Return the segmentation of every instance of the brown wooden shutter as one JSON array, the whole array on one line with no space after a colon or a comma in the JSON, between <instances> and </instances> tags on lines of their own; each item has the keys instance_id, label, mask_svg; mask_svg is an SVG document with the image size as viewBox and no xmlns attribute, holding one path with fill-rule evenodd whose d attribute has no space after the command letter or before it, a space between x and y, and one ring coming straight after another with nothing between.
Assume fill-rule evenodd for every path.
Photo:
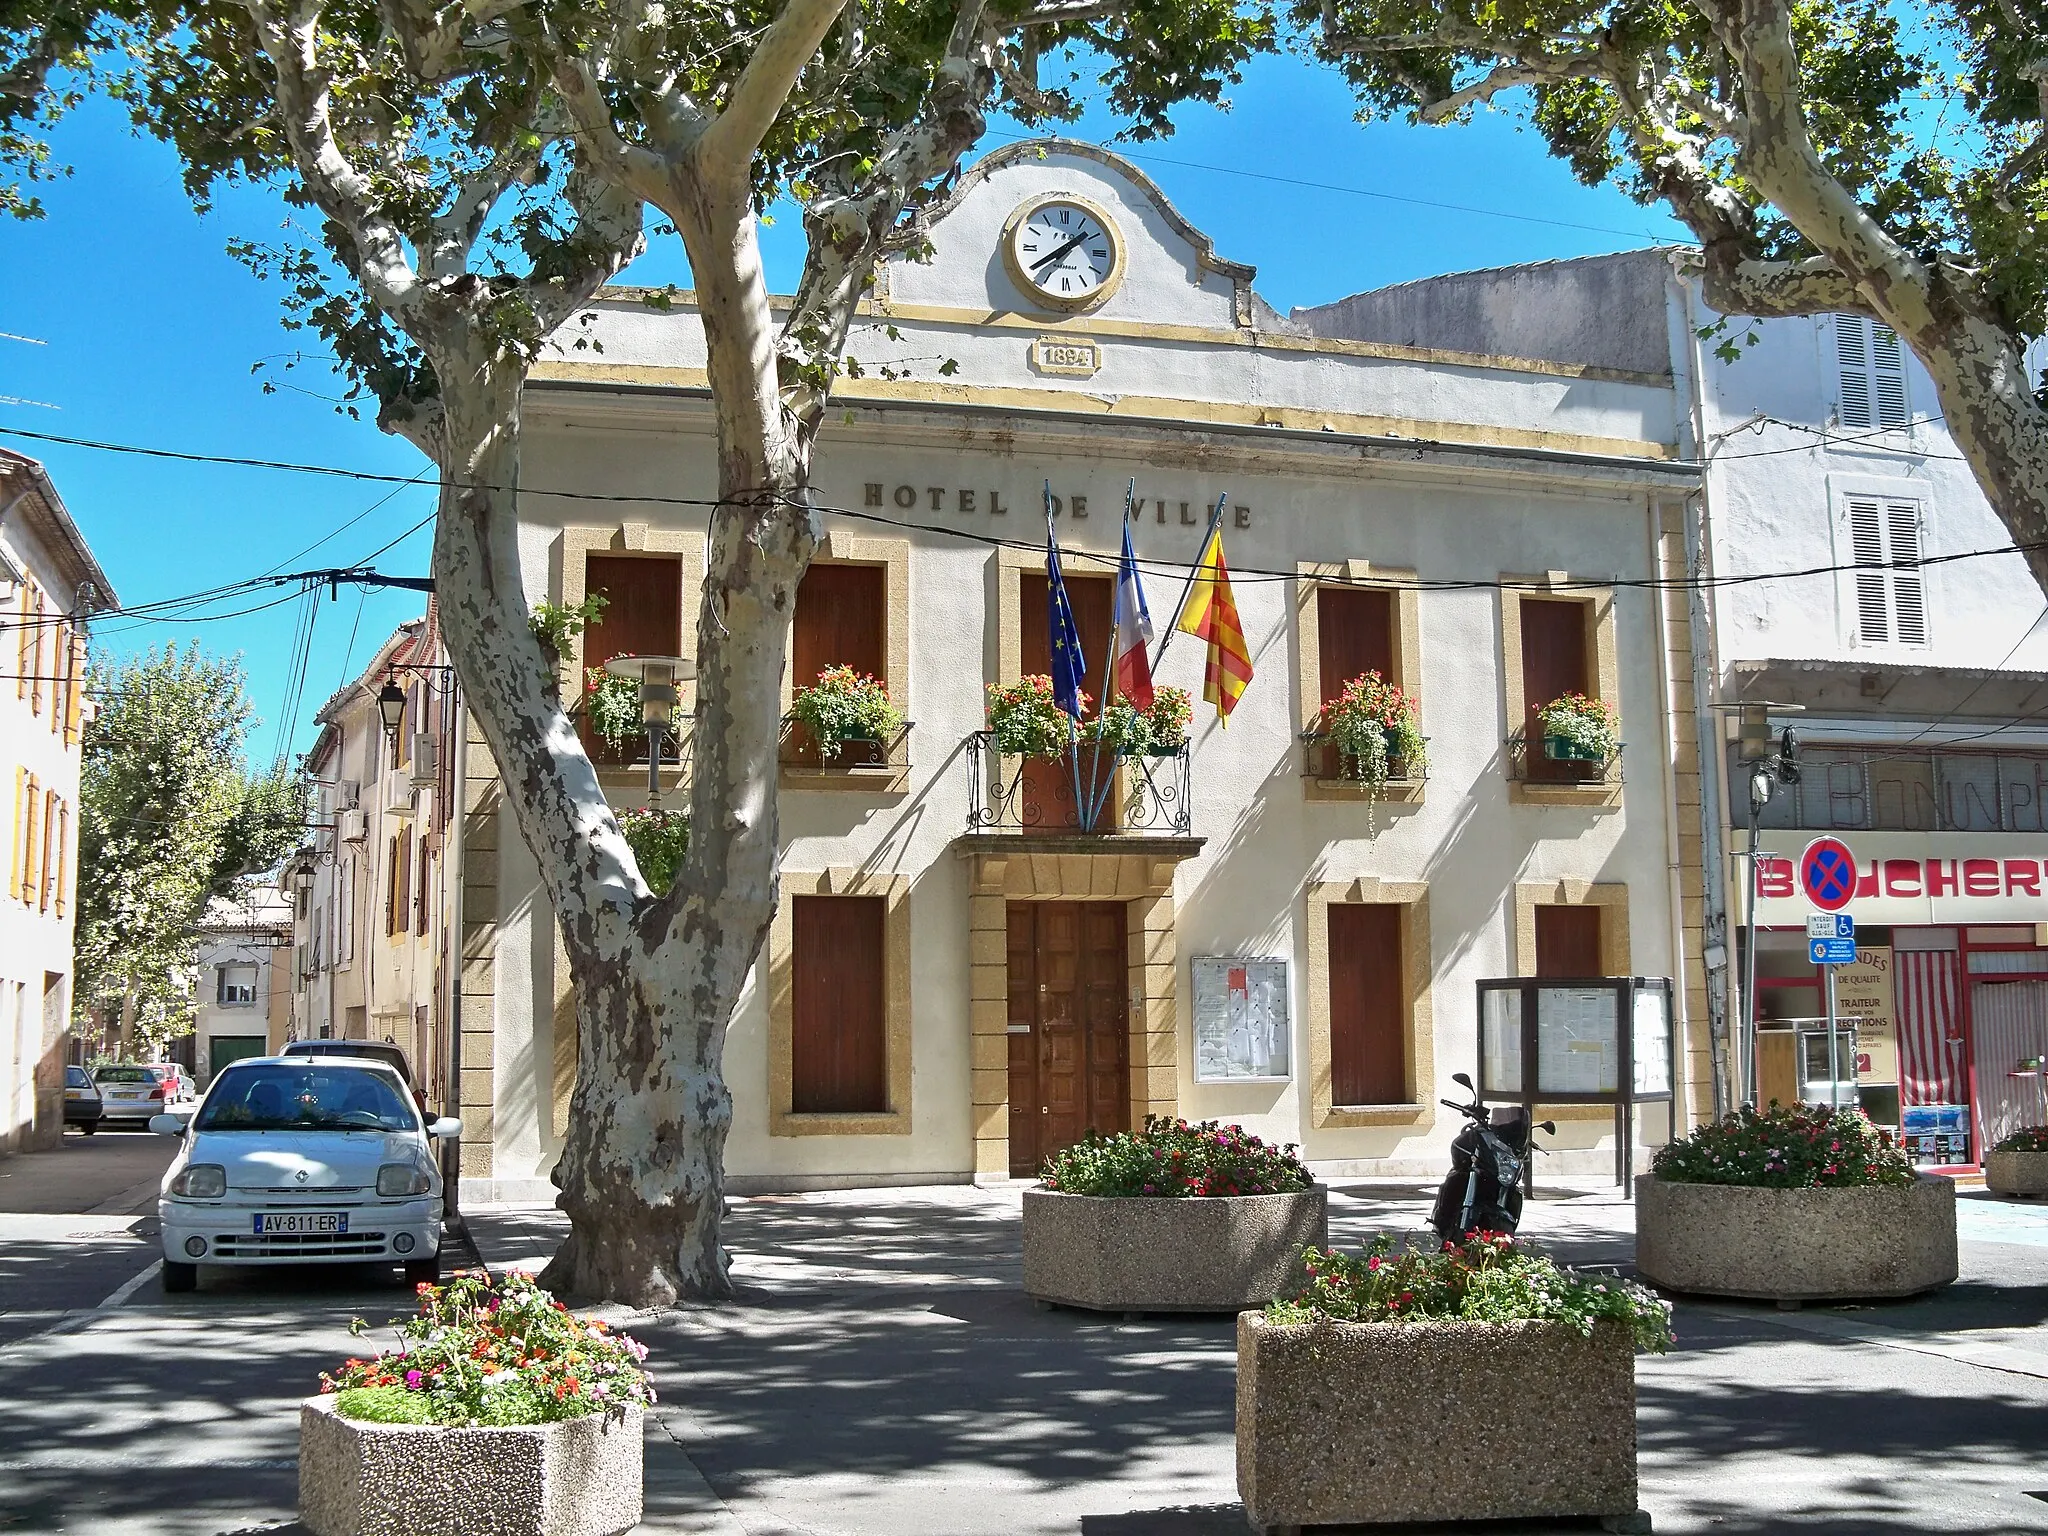
<instances>
[{"instance_id":1,"label":"brown wooden shutter","mask_svg":"<svg viewBox=\"0 0 2048 1536\"><path fill-rule=\"evenodd\" d=\"M1103 699L1104 671L1112 636L1114 582L1108 576L1077 576L1068 571L1064 580L1082 643L1087 670L1083 690L1091 700L1090 717L1099 712ZM1020 573L1021 629L1021 667L1023 675L1052 675L1049 614L1049 577L1043 573ZM1113 668L1110 675L1109 697L1115 697Z\"/></svg>"},{"instance_id":2,"label":"brown wooden shutter","mask_svg":"<svg viewBox=\"0 0 2048 1536\"><path fill-rule=\"evenodd\" d=\"M23 899L23 878L25 863L25 818L30 795L28 783L28 769L18 766L11 824L11 839L9 869L9 896L15 899Z\"/></svg>"},{"instance_id":3,"label":"brown wooden shutter","mask_svg":"<svg viewBox=\"0 0 2048 1536\"><path fill-rule=\"evenodd\" d=\"M793 898L792 1014L792 1110L797 1113L883 1113L888 1111L884 945L885 901L881 897L797 896Z\"/></svg>"},{"instance_id":4,"label":"brown wooden shutter","mask_svg":"<svg viewBox=\"0 0 2048 1536\"><path fill-rule=\"evenodd\" d=\"M69 846L68 817L68 804L59 798L57 802L57 813L55 837L54 882L53 898L56 915L63 917L66 911L67 858Z\"/></svg>"},{"instance_id":5,"label":"brown wooden shutter","mask_svg":"<svg viewBox=\"0 0 2048 1536\"><path fill-rule=\"evenodd\" d=\"M64 723L64 738L67 746L76 745L80 738L83 696L86 684L86 639L82 630L74 629L70 641L70 681Z\"/></svg>"},{"instance_id":6,"label":"brown wooden shutter","mask_svg":"<svg viewBox=\"0 0 2048 1536\"><path fill-rule=\"evenodd\" d=\"M1543 706L1571 692L1593 695L1588 636L1590 605L1580 601L1522 597L1520 601L1526 738L1525 763L1530 779L1564 779L1579 776L1578 764L1554 762L1545 756L1539 712Z\"/></svg>"},{"instance_id":7,"label":"brown wooden shutter","mask_svg":"<svg viewBox=\"0 0 2048 1536\"><path fill-rule=\"evenodd\" d=\"M45 791L42 812L42 842L38 886L38 908L44 912L49 911L52 900L52 883L53 847L58 829L57 813L59 796L53 791Z\"/></svg>"},{"instance_id":8,"label":"brown wooden shutter","mask_svg":"<svg viewBox=\"0 0 2048 1536\"><path fill-rule=\"evenodd\" d=\"M1602 952L1602 909L1596 906L1538 905L1535 910L1536 977L1550 979L1596 978L1606 973Z\"/></svg>"},{"instance_id":9,"label":"brown wooden shutter","mask_svg":"<svg viewBox=\"0 0 2048 1536\"><path fill-rule=\"evenodd\" d=\"M24 580L19 591L19 628L17 636L17 697L25 700L29 694L32 671L30 645L34 634L33 621L33 584Z\"/></svg>"},{"instance_id":10,"label":"brown wooden shutter","mask_svg":"<svg viewBox=\"0 0 2048 1536\"><path fill-rule=\"evenodd\" d=\"M40 866L40 837L42 794L40 782L31 774L27 780L25 819L25 837L21 884L21 898L26 905L35 906L38 900L37 872Z\"/></svg>"},{"instance_id":11,"label":"brown wooden shutter","mask_svg":"<svg viewBox=\"0 0 2048 1536\"><path fill-rule=\"evenodd\" d=\"M1408 1020L1402 952L1402 909L1398 904L1334 902L1328 906L1332 1092L1334 1103L1341 1106L1409 1103L1407 1079Z\"/></svg>"},{"instance_id":12,"label":"brown wooden shutter","mask_svg":"<svg viewBox=\"0 0 2048 1536\"><path fill-rule=\"evenodd\" d=\"M414 931L416 936L426 936L429 928L429 905L431 872L433 862L432 851L423 840L420 849L414 899L415 921Z\"/></svg>"},{"instance_id":13,"label":"brown wooden shutter","mask_svg":"<svg viewBox=\"0 0 2048 1536\"><path fill-rule=\"evenodd\" d=\"M586 592L604 594L608 600L600 618L584 631L584 661L586 668L599 666L617 655L681 655L681 560L672 556L622 556L590 554L586 560Z\"/></svg>"},{"instance_id":14,"label":"brown wooden shutter","mask_svg":"<svg viewBox=\"0 0 2048 1536\"><path fill-rule=\"evenodd\" d=\"M874 565L813 564L807 571L797 593L792 640L792 679L796 688L810 687L827 668L844 665L881 680L885 673L885 568Z\"/></svg>"},{"instance_id":15,"label":"brown wooden shutter","mask_svg":"<svg viewBox=\"0 0 2048 1536\"><path fill-rule=\"evenodd\" d=\"M35 595L33 626L29 636L29 652L27 670L30 674L30 701L33 714L40 716L44 700L46 667L44 662L47 608L44 595L39 589Z\"/></svg>"},{"instance_id":16,"label":"brown wooden shutter","mask_svg":"<svg viewBox=\"0 0 2048 1536\"><path fill-rule=\"evenodd\" d=\"M1324 586L1317 590L1318 655L1321 697L1318 705L1326 705L1340 695L1347 682L1372 670L1391 683L1397 681L1393 621L1393 592L1383 589Z\"/></svg>"}]
</instances>

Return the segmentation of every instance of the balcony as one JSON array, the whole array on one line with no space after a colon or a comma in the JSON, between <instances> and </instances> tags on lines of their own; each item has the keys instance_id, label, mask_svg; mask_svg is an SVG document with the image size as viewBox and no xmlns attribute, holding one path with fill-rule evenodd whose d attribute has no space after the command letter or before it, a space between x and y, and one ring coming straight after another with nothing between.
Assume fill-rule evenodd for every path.
<instances>
[{"instance_id":1,"label":"balcony","mask_svg":"<svg viewBox=\"0 0 2048 1536\"><path fill-rule=\"evenodd\" d=\"M781 788L794 791L845 791L875 794L899 794L907 791L910 760L908 745L914 722L907 721L886 740L843 740L829 758L824 754L806 726L791 714L782 718L778 754Z\"/></svg>"},{"instance_id":2,"label":"balcony","mask_svg":"<svg viewBox=\"0 0 2048 1536\"><path fill-rule=\"evenodd\" d=\"M1603 759L1556 757L1549 755L1542 741L1532 743L1524 732L1518 732L1504 741L1504 754L1512 799L1525 803L1600 806L1620 805L1625 742Z\"/></svg>"},{"instance_id":3,"label":"balcony","mask_svg":"<svg viewBox=\"0 0 2048 1536\"><path fill-rule=\"evenodd\" d=\"M1411 764L1399 758L1389 758L1387 778L1377 783L1369 783L1350 771L1346 756L1325 731L1313 728L1302 733L1303 763L1302 771L1307 799L1368 799L1400 804L1421 803L1428 774L1426 751L1422 762Z\"/></svg>"},{"instance_id":4,"label":"balcony","mask_svg":"<svg viewBox=\"0 0 2048 1536\"><path fill-rule=\"evenodd\" d=\"M993 732L980 731L967 738L970 783L969 834L1016 833L1088 837L1120 836L1186 838L1192 833L1190 750L1185 743L1169 754L1118 758L1084 744L1060 759L1006 757L997 750Z\"/></svg>"}]
</instances>

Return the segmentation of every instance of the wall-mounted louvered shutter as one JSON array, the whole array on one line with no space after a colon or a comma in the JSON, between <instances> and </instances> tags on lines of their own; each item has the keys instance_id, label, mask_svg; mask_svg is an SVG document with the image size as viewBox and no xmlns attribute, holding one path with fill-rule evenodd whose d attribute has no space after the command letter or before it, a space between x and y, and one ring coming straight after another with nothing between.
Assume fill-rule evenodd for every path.
<instances>
[{"instance_id":1,"label":"wall-mounted louvered shutter","mask_svg":"<svg viewBox=\"0 0 2048 1536\"><path fill-rule=\"evenodd\" d=\"M1884 531L1879 501L1852 497L1847 504L1852 561L1858 568L1855 576L1857 641L1867 644L1885 644L1891 641L1890 608L1885 570Z\"/></svg>"},{"instance_id":2,"label":"wall-mounted louvered shutter","mask_svg":"<svg viewBox=\"0 0 2048 1536\"><path fill-rule=\"evenodd\" d=\"M1846 428L1868 428L1874 425L1871 379L1868 356L1868 322L1861 316L1838 314L1834 317L1839 387L1839 423Z\"/></svg>"},{"instance_id":3,"label":"wall-mounted louvered shutter","mask_svg":"<svg viewBox=\"0 0 2048 1536\"><path fill-rule=\"evenodd\" d=\"M1919 506L1912 501L1895 501L1886 503L1887 552L1893 567L1890 579L1893 599L1894 631L1898 644L1925 645L1928 641L1923 579L1919 572L1920 558Z\"/></svg>"},{"instance_id":4,"label":"wall-mounted louvered shutter","mask_svg":"<svg viewBox=\"0 0 2048 1536\"><path fill-rule=\"evenodd\" d=\"M1872 346L1872 393L1877 427L1895 428L1907 426L1910 419L1907 401L1903 351L1899 337L1889 327L1872 323L1870 327Z\"/></svg>"}]
</instances>

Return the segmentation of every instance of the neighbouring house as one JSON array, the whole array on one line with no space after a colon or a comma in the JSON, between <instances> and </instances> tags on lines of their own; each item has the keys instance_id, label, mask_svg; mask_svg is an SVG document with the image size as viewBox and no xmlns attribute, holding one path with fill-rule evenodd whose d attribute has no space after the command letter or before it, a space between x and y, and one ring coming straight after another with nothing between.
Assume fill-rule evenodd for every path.
<instances>
[{"instance_id":1,"label":"neighbouring house","mask_svg":"<svg viewBox=\"0 0 2048 1536\"><path fill-rule=\"evenodd\" d=\"M321 728L305 761L313 837L284 864L279 880L291 903L289 1038L375 1040L405 1048L417 1080L436 1107L454 1102L456 1066L449 1037L459 982L451 941L449 833L457 788L458 755L450 747L458 703L430 601L427 615L398 626L358 675L324 704L316 717Z\"/></svg>"},{"instance_id":2,"label":"neighbouring house","mask_svg":"<svg viewBox=\"0 0 2048 1536\"><path fill-rule=\"evenodd\" d=\"M0 797L9 807L6 893L0 904L0 1152L48 1146L61 1134L64 1065L69 1059L78 808L82 729L92 705L85 691L87 627L92 615L116 606L116 594L41 463L0 448L0 697Z\"/></svg>"},{"instance_id":3,"label":"neighbouring house","mask_svg":"<svg viewBox=\"0 0 2048 1536\"><path fill-rule=\"evenodd\" d=\"M1652 975L1676 982L1675 1105L1642 1112L1649 1143L1711 1108L1693 634L1684 595L1686 504L1699 490L1663 315L1623 339L1591 317L1564 352L1416 337L1366 338L1339 313L1280 315L1135 166L1101 148L1047 139L987 154L928 216L929 260L887 262L856 328L814 474L828 535L795 603L786 697L838 664L880 679L909 724L828 761L793 722L782 750L780 909L724 1047L735 1110L726 1161L734 1189L1011 1178L1083 1134L1165 1114L1226 1118L1302 1151L1324 1173L1440 1174L1458 1121L1437 1103L1480 1058L1479 980ZM716 472L701 325L690 300L619 289L592 307L589 350L555 349L526 392L520 547L530 599L611 601L577 643L569 677L619 654L692 654ZM463 965L459 1025L463 1179L475 1198L548 1197L577 1060L571 986L548 901L482 752L471 753L446 846ZM1216 502L1255 677L1225 732L1202 702L1203 643L1182 634L1157 676L1198 696L1190 741L1117 762L1099 815L1083 809L1070 765L1004 755L986 728L985 689L1051 671L1045 489L1091 679L1104 667L1127 486L1151 614L1164 634ZM1325 713L1348 683L1375 671L1418 701L1427 755L1362 786L1330 739ZM1559 757L1536 713L1569 693L1618 709L1625 749ZM1550 1168L1613 1170L1613 1111L1566 1103ZM644 748L593 743L614 805L646 802ZM337 717L318 777L370 787ZM1612 1080L1613 1047L1588 1038L1571 1071ZM663 782L673 806L690 755Z\"/></svg>"},{"instance_id":4,"label":"neighbouring house","mask_svg":"<svg viewBox=\"0 0 2048 1536\"><path fill-rule=\"evenodd\" d=\"M202 1089L227 1064L241 1058L274 1053L288 1040L293 996L293 913L290 899L274 885L260 885L237 899L219 898L211 903L195 935L197 942L193 1050L195 1075Z\"/></svg>"}]
</instances>

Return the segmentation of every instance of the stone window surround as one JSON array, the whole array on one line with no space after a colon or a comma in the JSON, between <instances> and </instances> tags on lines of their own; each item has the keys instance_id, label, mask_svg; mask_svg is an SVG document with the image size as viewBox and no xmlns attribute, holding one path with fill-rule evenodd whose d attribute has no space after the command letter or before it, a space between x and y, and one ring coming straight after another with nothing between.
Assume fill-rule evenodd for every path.
<instances>
[{"instance_id":1,"label":"stone window surround","mask_svg":"<svg viewBox=\"0 0 2048 1536\"><path fill-rule=\"evenodd\" d=\"M677 656L695 656L695 616L701 606L708 536L701 530L662 528L634 521L604 526L575 525L563 527L557 535L551 585L563 607L577 607L588 597L586 558L591 554L630 554L677 555L681 569L680 616ZM580 695L585 669L582 634L572 637L564 696L572 701ZM600 782L607 784L645 784L645 768L599 767ZM678 683L677 720L687 720L694 708L694 682Z\"/></svg>"},{"instance_id":2,"label":"stone window surround","mask_svg":"<svg viewBox=\"0 0 2048 1536\"><path fill-rule=\"evenodd\" d=\"M1054 850L1016 846L1028 840L1008 837L997 847L959 847L969 869L970 1008L974 1163L976 1180L1009 1177L1008 904L1018 900L1115 901L1127 905L1127 1042L1131 1125L1141 1125L1146 1115L1176 1116L1179 1104L1178 962L1173 885L1177 864L1200 848L1193 840L1157 840L1161 846L1071 849L1066 839Z\"/></svg>"},{"instance_id":3,"label":"stone window surround","mask_svg":"<svg viewBox=\"0 0 2048 1536\"><path fill-rule=\"evenodd\" d=\"M912 1130L912 957L909 876L836 866L818 873L781 872L779 904L770 926L766 956L769 1006L767 1085L770 1137L881 1135L909 1135ZM797 1113L793 1110L794 954L793 898L805 895L879 896L884 899L884 993L888 1111L870 1113Z\"/></svg>"},{"instance_id":4,"label":"stone window surround","mask_svg":"<svg viewBox=\"0 0 2048 1536\"><path fill-rule=\"evenodd\" d=\"M884 568L883 683L894 706L911 720L909 647L910 609L910 542L907 538L860 536L836 528L827 531L811 564L875 565ZM886 768L829 769L782 766L779 774L780 788L798 791L846 791L855 793L900 795L908 791L908 767L896 760L905 755L905 748L898 747ZM795 692L793 639L786 651L781 691L782 709L787 715Z\"/></svg>"},{"instance_id":5,"label":"stone window surround","mask_svg":"<svg viewBox=\"0 0 2048 1536\"><path fill-rule=\"evenodd\" d=\"M1324 690L1320 668L1318 591L1327 582L1350 588L1368 586L1392 592L1395 663L1394 682L1419 706L1422 674L1416 570L1376 566L1365 560L1352 558L1339 562L1300 561L1290 595L1296 617L1292 637L1299 688L1300 730L1305 733L1317 727ZM1425 796L1423 782L1374 788L1348 780L1303 777L1303 794L1307 800L1344 800L1375 799L1392 803L1421 804Z\"/></svg>"},{"instance_id":6,"label":"stone window surround","mask_svg":"<svg viewBox=\"0 0 2048 1536\"><path fill-rule=\"evenodd\" d=\"M1594 906L1602 908L1601 945L1603 970L1612 977L1633 975L1628 886L1620 882L1595 882L1578 879L1562 879L1547 881L1517 881L1512 893L1514 975L1533 978L1537 967L1536 908L1543 905ZM1558 1120L1611 1120L1614 1112L1609 1105L1539 1105L1537 1117Z\"/></svg>"},{"instance_id":7,"label":"stone window surround","mask_svg":"<svg viewBox=\"0 0 2048 1536\"><path fill-rule=\"evenodd\" d=\"M1350 880L1310 882L1306 891L1306 980L1309 1030L1309 1095L1311 1128L1319 1130L1398 1125L1425 1131L1433 1125L1436 1096L1432 990L1433 964L1427 884L1420 882L1390 882L1367 876ZM1404 1005L1408 1020L1407 1074L1411 1103L1340 1107L1333 1102L1333 1089L1328 910L1332 903L1391 904L1403 906L1401 937Z\"/></svg>"},{"instance_id":8,"label":"stone window surround","mask_svg":"<svg viewBox=\"0 0 2048 1536\"><path fill-rule=\"evenodd\" d=\"M1524 692L1522 645L1521 602L1526 597L1574 600L1591 606L1593 611L1591 668L1593 697L1619 710L1621 698L1613 588L1580 583L1564 570L1532 574L1501 573L1500 602L1504 715L1509 736L1523 729L1529 703ZM1579 782L1509 782L1512 803L1616 808L1621 802L1620 763L1616 760L1602 780ZM1540 743L1525 743L1524 751L1540 750Z\"/></svg>"}]
</instances>

